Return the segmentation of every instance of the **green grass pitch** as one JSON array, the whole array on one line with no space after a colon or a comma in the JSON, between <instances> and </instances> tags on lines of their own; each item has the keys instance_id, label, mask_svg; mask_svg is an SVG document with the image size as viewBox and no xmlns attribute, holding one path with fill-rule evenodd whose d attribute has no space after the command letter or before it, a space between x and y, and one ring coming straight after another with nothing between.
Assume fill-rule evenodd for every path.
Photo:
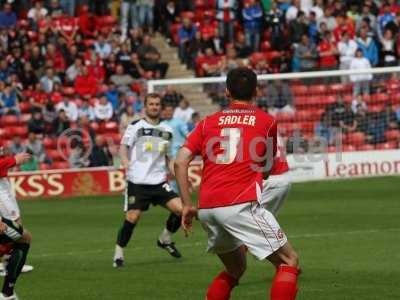
<instances>
[{"instance_id":1,"label":"green grass pitch","mask_svg":"<svg viewBox=\"0 0 400 300\"><path fill-rule=\"evenodd\" d=\"M32 231L34 238L29 262L35 266L34 272L23 275L16 288L21 300L83 300L87 299L116 300L203 300L205 291L211 279L222 269L216 257L205 253L206 237L200 226L196 225L193 236L186 239L180 231L174 239L185 257L179 261L156 247L156 239L164 225L168 212L159 208L153 208L143 216L126 251L126 267L116 270L111 267L116 232L122 221L122 197L84 197L79 199L26 201L21 203L24 223ZM303 273L300 279L299 300L379 300L400 299L400 177L389 178L295 184L279 218L281 224L300 255ZM247 300L268 299L267 294L274 271L270 265L249 257L248 269L240 284L233 292L232 300Z\"/></svg>"}]
</instances>

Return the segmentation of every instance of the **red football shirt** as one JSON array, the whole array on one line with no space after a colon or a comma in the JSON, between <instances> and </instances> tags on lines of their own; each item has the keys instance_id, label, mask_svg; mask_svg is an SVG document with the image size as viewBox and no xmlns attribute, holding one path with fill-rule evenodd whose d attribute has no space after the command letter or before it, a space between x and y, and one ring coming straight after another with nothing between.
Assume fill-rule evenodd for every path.
<instances>
[{"instance_id":1,"label":"red football shirt","mask_svg":"<svg viewBox=\"0 0 400 300\"><path fill-rule=\"evenodd\" d=\"M228 108L207 117L197 125L193 132L189 135L184 146L190 150L194 155L201 155L204 163L200 193L199 208L211 208L229 206L257 200L257 187L261 186L266 161L269 160L271 164L276 153L277 143L277 125L273 117L252 105L235 103Z\"/></svg>"},{"instance_id":2,"label":"red football shirt","mask_svg":"<svg viewBox=\"0 0 400 300\"><path fill-rule=\"evenodd\" d=\"M277 141L278 143L277 152L274 161L273 165L269 173L269 175L273 176L276 175L281 175L289 171L289 166L286 158L284 146L281 139L279 137Z\"/></svg>"},{"instance_id":3,"label":"red football shirt","mask_svg":"<svg viewBox=\"0 0 400 300\"><path fill-rule=\"evenodd\" d=\"M5 158L0 158L0 178L5 177L7 177L8 171L8 170L16 165L16 162L14 157L3 157Z\"/></svg>"}]
</instances>

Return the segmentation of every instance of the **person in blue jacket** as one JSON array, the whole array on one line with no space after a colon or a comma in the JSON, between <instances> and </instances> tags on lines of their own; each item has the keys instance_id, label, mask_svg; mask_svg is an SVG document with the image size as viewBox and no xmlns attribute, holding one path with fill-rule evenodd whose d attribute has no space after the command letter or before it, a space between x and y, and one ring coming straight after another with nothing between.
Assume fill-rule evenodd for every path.
<instances>
[{"instance_id":1,"label":"person in blue jacket","mask_svg":"<svg viewBox=\"0 0 400 300\"><path fill-rule=\"evenodd\" d=\"M242 13L244 24L244 29L246 38L246 42L247 46L251 47L255 51L259 50L261 30L262 24L263 11L261 5L255 0L249 0L242 11Z\"/></svg>"},{"instance_id":2,"label":"person in blue jacket","mask_svg":"<svg viewBox=\"0 0 400 300\"><path fill-rule=\"evenodd\" d=\"M365 28L361 28L359 36L356 40L358 47L362 50L364 57L368 59L370 61L371 65L372 66L376 66L378 63L379 56L378 55L378 49L376 43L373 38L369 37L368 34L368 30Z\"/></svg>"}]
</instances>

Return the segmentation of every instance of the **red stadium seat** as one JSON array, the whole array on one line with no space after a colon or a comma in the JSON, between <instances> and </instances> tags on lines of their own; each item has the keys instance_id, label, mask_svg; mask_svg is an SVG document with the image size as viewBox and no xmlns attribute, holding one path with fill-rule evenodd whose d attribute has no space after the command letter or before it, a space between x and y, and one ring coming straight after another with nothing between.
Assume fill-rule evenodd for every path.
<instances>
[{"instance_id":1,"label":"red stadium seat","mask_svg":"<svg viewBox=\"0 0 400 300\"><path fill-rule=\"evenodd\" d=\"M386 150L395 149L399 148L399 144L396 142L385 142L387 143L378 144L376 147L377 150Z\"/></svg>"},{"instance_id":2,"label":"red stadium seat","mask_svg":"<svg viewBox=\"0 0 400 300\"><path fill-rule=\"evenodd\" d=\"M355 132L351 133L348 133L345 137L345 142L350 145L359 146L363 145L365 142L365 134L361 132Z\"/></svg>"},{"instance_id":3,"label":"red stadium seat","mask_svg":"<svg viewBox=\"0 0 400 300\"><path fill-rule=\"evenodd\" d=\"M278 122L288 122L293 121L294 117L295 116L291 113L284 112L280 112L276 114L275 118L276 118Z\"/></svg>"},{"instance_id":4,"label":"red stadium seat","mask_svg":"<svg viewBox=\"0 0 400 300\"><path fill-rule=\"evenodd\" d=\"M28 128L26 127L8 127L7 129L9 132L11 137L14 136L18 136L22 138L27 138L28 134Z\"/></svg>"},{"instance_id":5,"label":"red stadium seat","mask_svg":"<svg viewBox=\"0 0 400 300\"><path fill-rule=\"evenodd\" d=\"M65 161L64 154L64 153L58 150L50 149L48 151L47 149L47 154L53 161L54 162L60 162Z\"/></svg>"},{"instance_id":6,"label":"red stadium seat","mask_svg":"<svg viewBox=\"0 0 400 300\"><path fill-rule=\"evenodd\" d=\"M335 95L346 93L351 91L351 87L350 85L342 84L333 84L329 86L329 92Z\"/></svg>"},{"instance_id":7,"label":"red stadium seat","mask_svg":"<svg viewBox=\"0 0 400 300\"><path fill-rule=\"evenodd\" d=\"M309 91L310 95L322 95L327 94L328 90L327 86L322 84L320 85L312 85L309 87Z\"/></svg>"},{"instance_id":8,"label":"red stadium seat","mask_svg":"<svg viewBox=\"0 0 400 300\"><path fill-rule=\"evenodd\" d=\"M395 94L391 94L390 100L391 98L391 104L394 105L400 105L400 93L393 93Z\"/></svg>"},{"instance_id":9,"label":"red stadium seat","mask_svg":"<svg viewBox=\"0 0 400 300\"><path fill-rule=\"evenodd\" d=\"M22 124L26 124L31 118L33 116L29 113L25 113L20 116L20 121Z\"/></svg>"},{"instance_id":10,"label":"red stadium seat","mask_svg":"<svg viewBox=\"0 0 400 300\"><path fill-rule=\"evenodd\" d=\"M293 135L293 131L296 129L298 129L298 124L294 123L280 123L282 124L278 124L278 127L279 131L282 136L289 137Z\"/></svg>"},{"instance_id":11,"label":"red stadium seat","mask_svg":"<svg viewBox=\"0 0 400 300\"><path fill-rule=\"evenodd\" d=\"M292 91L295 96L303 96L307 94L308 94L308 87L304 85L295 85L291 87Z\"/></svg>"},{"instance_id":12,"label":"red stadium seat","mask_svg":"<svg viewBox=\"0 0 400 300\"><path fill-rule=\"evenodd\" d=\"M332 104L336 102L336 97L332 95L330 96L322 96L320 97L321 101L320 99L321 104L326 105Z\"/></svg>"},{"instance_id":13,"label":"red stadium seat","mask_svg":"<svg viewBox=\"0 0 400 300\"><path fill-rule=\"evenodd\" d=\"M356 147L357 149L357 151L370 151L375 150L375 147L373 145L369 144L363 144L365 145L361 145Z\"/></svg>"},{"instance_id":14,"label":"red stadium seat","mask_svg":"<svg viewBox=\"0 0 400 300\"><path fill-rule=\"evenodd\" d=\"M377 105L372 105L368 106L368 111L371 112L380 112L384 110L385 105L383 104L379 104Z\"/></svg>"},{"instance_id":15,"label":"red stadium seat","mask_svg":"<svg viewBox=\"0 0 400 300\"><path fill-rule=\"evenodd\" d=\"M344 102L349 103L351 103L353 101L354 97L352 94L345 94L343 97Z\"/></svg>"},{"instance_id":16,"label":"red stadium seat","mask_svg":"<svg viewBox=\"0 0 400 300\"><path fill-rule=\"evenodd\" d=\"M43 146L47 149L57 149L57 139L46 137L43 140Z\"/></svg>"},{"instance_id":17,"label":"red stadium seat","mask_svg":"<svg viewBox=\"0 0 400 300\"><path fill-rule=\"evenodd\" d=\"M4 127L9 126L15 126L19 124L19 118L17 116L13 115L5 115L1 117L1 123Z\"/></svg>"},{"instance_id":18,"label":"red stadium seat","mask_svg":"<svg viewBox=\"0 0 400 300\"><path fill-rule=\"evenodd\" d=\"M29 113L31 108L31 104L28 102L20 102L19 105L19 107L21 111L21 113Z\"/></svg>"},{"instance_id":19,"label":"red stadium seat","mask_svg":"<svg viewBox=\"0 0 400 300\"><path fill-rule=\"evenodd\" d=\"M345 152L349 152L356 151L356 147L352 145L344 145L342 149L344 153Z\"/></svg>"},{"instance_id":20,"label":"red stadium seat","mask_svg":"<svg viewBox=\"0 0 400 300\"><path fill-rule=\"evenodd\" d=\"M383 93L379 93L377 94L373 94L371 97L371 103L380 103L382 104L389 103L390 98L388 94Z\"/></svg>"},{"instance_id":21,"label":"red stadium seat","mask_svg":"<svg viewBox=\"0 0 400 300\"><path fill-rule=\"evenodd\" d=\"M58 162L54 162L52 165L52 169L69 169L70 167L68 162L64 162L60 161Z\"/></svg>"},{"instance_id":22,"label":"red stadium seat","mask_svg":"<svg viewBox=\"0 0 400 300\"><path fill-rule=\"evenodd\" d=\"M385 132L385 138L389 141L400 141L400 130L389 130Z\"/></svg>"}]
</instances>

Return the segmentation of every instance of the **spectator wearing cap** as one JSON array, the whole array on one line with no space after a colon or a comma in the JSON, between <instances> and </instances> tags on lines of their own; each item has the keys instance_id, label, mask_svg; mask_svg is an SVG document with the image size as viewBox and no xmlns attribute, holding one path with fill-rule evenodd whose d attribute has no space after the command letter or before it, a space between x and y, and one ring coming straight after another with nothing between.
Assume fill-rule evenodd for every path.
<instances>
[{"instance_id":1,"label":"spectator wearing cap","mask_svg":"<svg viewBox=\"0 0 400 300\"><path fill-rule=\"evenodd\" d=\"M57 104L56 107L56 109L59 113L61 110L65 111L66 115L70 121L75 122L78 118L78 108L76 104L72 101L66 97L64 97L63 101Z\"/></svg>"},{"instance_id":2,"label":"spectator wearing cap","mask_svg":"<svg viewBox=\"0 0 400 300\"><path fill-rule=\"evenodd\" d=\"M360 94L366 95L370 93L370 82L373 78L372 74L366 73L368 74L354 74L350 75L350 80L354 83L353 90L353 95L356 96ZM357 49L355 56L350 63L350 70L358 70L371 69L371 64L369 60L365 57L364 57L362 49Z\"/></svg>"},{"instance_id":3,"label":"spectator wearing cap","mask_svg":"<svg viewBox=\"0 0 400 300\"><path fill-rule=\"evenodd\" d=\"M254 51L258 51L260 43L260 36L261 32L262 22L263 13L261 5L255 0L248 0L244 5L242 12L244 31L245 31L246 41L247 45L251 47Z\"/></svg>"},{"instance_id":4,"label":"spectator wearing cap","mask_svg":"<svg viewBox=\"0 0 400 300\"><path fill-rule=\"evenodd\" d=\"M217 13L216 18L218 21L219 30L218 30L220 37L225 43L232 42L234 39L234 26L235 16L236 10L238 6L238 0L217 0L216 5Z\"/></svg>"},{"instance_id":5,"label":"spectator wearing cap","mask_svg":"<svg viewBox=\"0 0 400 300\"><path fill-rule=\"evenodd\" d=\"M376 66L378 63L378 49L374 39L368 36L368 32L367 28L361 28L359 36L356 40L358 48L362 50L364 57L366 57L369 61L372 66Z\"/></svg>"},{"instance_id":6,"label":"spectator wearing cap","mask_svg":"<svg viewBox=\"0 0 400 300\"><path fill-rule=\"evenodd\" d=\"M61 83L61 79L56 75L55 76L54 71L52 68L48 68L46 69L46 73L42 78L41 76L40 83L42 88L44 92L49 93L50 93L53 91L55 83Z\"/></svg>"},{"instance_id":7,"label":"spectator wearing cap","mask_svg":"<svg viewBox=\"0 0 400 300\"><path fill-rule=\"evenodd\" d=\"M161 62L161 55L159 51L151 44L151 39L149 35L145 35L143 38L143 43L139 47L137 51L141 60L143 68L147 71L153 71L156 78L165 78L167 71L169 67L169 64L165 62Z\"/></svg>"},{"instance_id":8,"label":"spectator wearing cap","mask_svg":"<svg viewBox=\"0 0 400 300\"><path fill-rule=\"evenodd\" d=\"M0 28L12 28L16 26L17 22L17 18L16 14L12 9L12 7L10 3L6 2L3 6L3 10L1 11L0 12Z\"/></svg>"},{"instance_id":9,"label":"spectator wearing cap","mask_svg":"<svg viewBox=\"0 0 400 300\"><path fill-rule=\"evenodd\" d=\"M99 101L95 104L94 109L94 114L97 121L107 121L111 120L114 114L114 111L112 106L110 102L109 103L107 99L104 95L102 96L101 96Z\"/></svg>"},{"instance_id":10,"label":"spectator wearing cap","mask_svg":"<svg viewBox=\"0 0 400 300\"><path fill-rule=\"evenodd\" d=\"M188 49L191 42L195 39L195 34L196 36L197 29L189 18L184 18L182 24L179 28L178 32L179 42L179 57L182 62L186 64L189 63L189 56Z\"/></svg>"},{"instance_id":11,"label":"spectator wearing cap","mask_svg":"<svg viewBox=\"0 0 400 300\"><path fill-rule=\"evenodd\" d=\"M81 96L95 96L97 92L98 88L98 84L97 80L93 75L88 72L88 68L84 65L81 69L81 73L76 77L74 84L75 91Z\"/></svg>"}]
</instances>

